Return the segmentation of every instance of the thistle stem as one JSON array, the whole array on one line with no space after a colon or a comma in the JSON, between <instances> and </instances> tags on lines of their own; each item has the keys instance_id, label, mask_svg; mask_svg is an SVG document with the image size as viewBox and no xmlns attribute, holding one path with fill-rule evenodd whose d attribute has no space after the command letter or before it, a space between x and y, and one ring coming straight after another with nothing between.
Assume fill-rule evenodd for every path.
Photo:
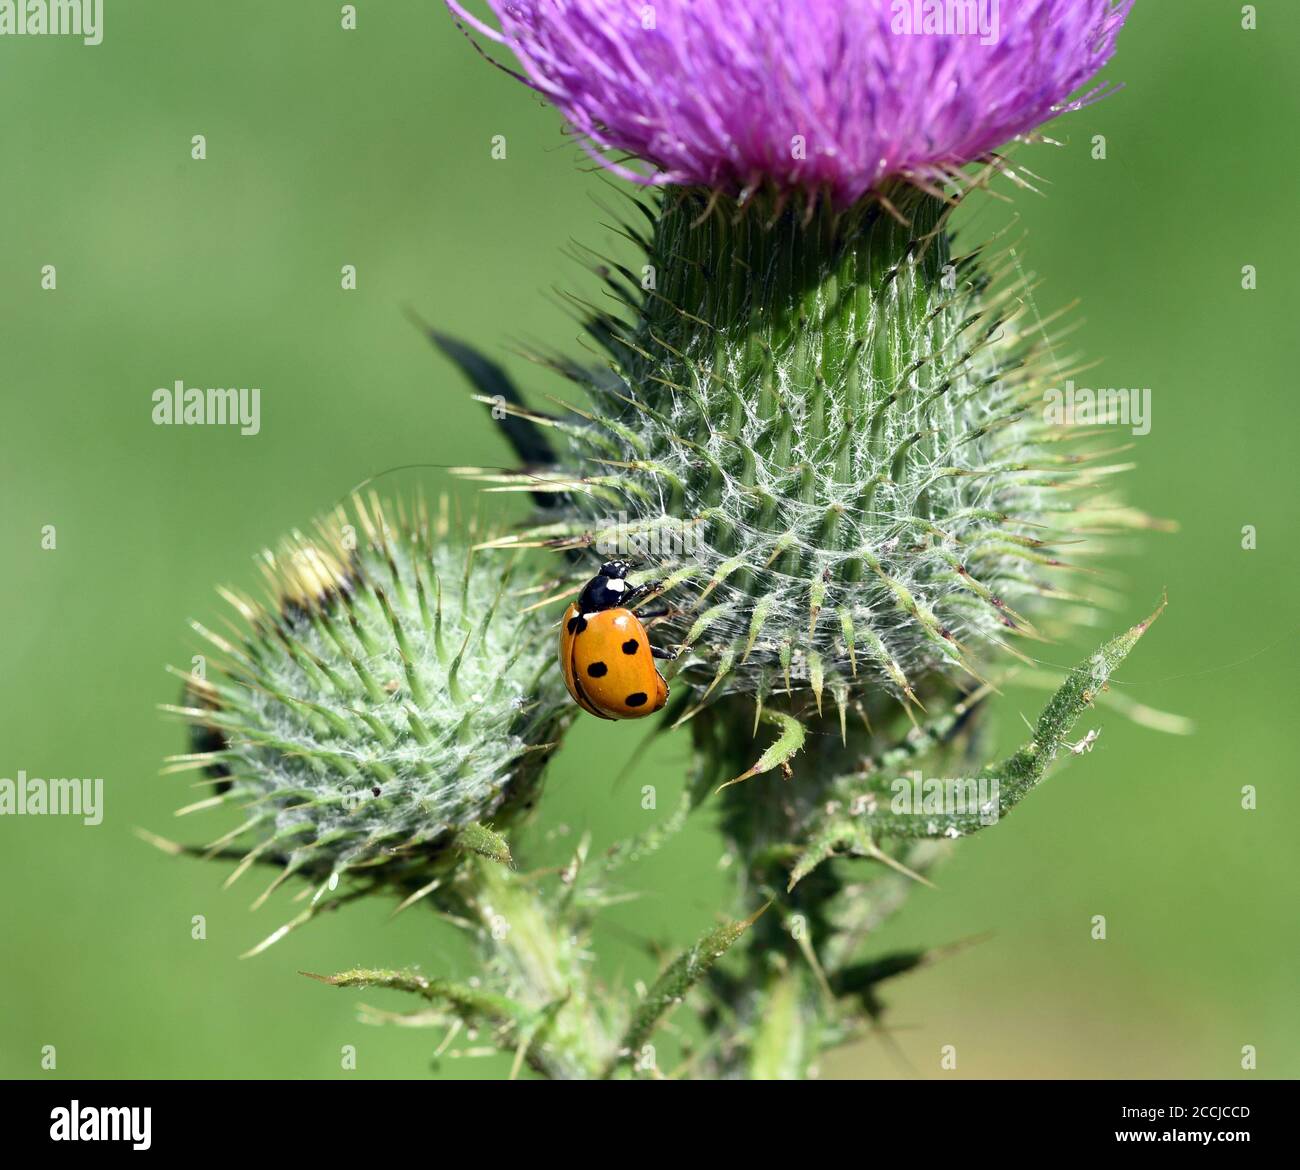
<instances>
[{"instance_id":1,"label":"thistle stem","mask_svg":"<svg viewBox=\"0 0 1300 1170\"><path fill-rule=\"evenodd\" d=\"M587 966L579 943L528 881L502 864L484 859L475 862L472 892L466 895L466 904L481 926L483 948L515 999L532 1017L520 1038L521 1049L543 1061L545 1074L552 1079L590 1079L598 1076L614 1057L616 1042L588 991Z\"/></svg>"}]
</instances>

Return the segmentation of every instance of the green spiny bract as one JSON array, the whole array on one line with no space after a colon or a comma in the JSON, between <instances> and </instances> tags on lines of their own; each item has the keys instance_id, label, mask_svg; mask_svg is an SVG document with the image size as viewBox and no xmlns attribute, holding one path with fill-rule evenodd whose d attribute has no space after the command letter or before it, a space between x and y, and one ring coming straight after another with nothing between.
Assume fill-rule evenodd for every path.
<instances>
[{"instance_id":1,"label":"green spiny bract","mask_svg":"<svg viewBox=\"0 0 1300 1170\"><path fill-rule=\"evenodd\" d=\"M309 878L334 883L344 873L410 892L466 850L508 859L505 843L490 827L505 827L535 799L543 767L572 710L554 660L554 638L544 618L520 603L527 584L507 559L471 552L471 540L420 504L398 508L391 521L378 501L354 499L352 516L342 509L319 523L312 537L296 533L275 553L262 554L273 600L269 608L225 591L248 625L242 637L228 638L195 625L221 653L221 677L185 676L196 751L175 761L179 767L204 767L218 782L218 800L244 809L242 825L210 848L221 851L251 842L243 861L268 861Z\"/></svg>"},{"instance_id":2,"label":"green spiny bract","mask_svg":"<svg viewBox=\"0 0 1300 1170\"><path fill-rule=\"evenodd\" d=\"M952 257L944 202L909 186L841 213L819 204L744 208L692 191L669 192L654 212L643 271L605 267L608 284L629 307L630 322L599 312L587 325L609 354L612 373L547 359L589 392L595 408L575 420L545 420L568 437L566 514L534 530L550 542L646 556L678 612L661 631L687 649L680 672L700 704L737 691L764 698L780 691L811 693L820 709L826 689L842 707L881 687L909 701L926 676L972 669L1011 633L1035 633L1018 611L1057 589L1054 544L1066 527L1098 526L1124 516L1095 494L1095 477L1079 469L1080 456L1053 450L1064 431L1043 421L1040 355L1047 338L1018 334L1014 320L1024 306L1024 277L1002 280L980 253ZM1085 517L1072 491L1094 487Z\"/></svg>"}]
</instances>

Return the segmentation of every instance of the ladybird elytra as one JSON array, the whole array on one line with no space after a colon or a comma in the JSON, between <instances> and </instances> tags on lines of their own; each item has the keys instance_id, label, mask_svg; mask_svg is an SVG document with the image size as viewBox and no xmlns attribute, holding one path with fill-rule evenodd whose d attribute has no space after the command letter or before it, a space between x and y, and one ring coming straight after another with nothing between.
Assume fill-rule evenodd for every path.
<instances>
[{"instance_id":1,"label":"ladybird elytra","mask_svg":"<svg viewBox=\"0 0 1300 1170\"><path fill-rule=\"evenodd\" d=\"M644 625L626 606L640 591L625 582L629 566L618 561L606 563L565 612L560 629L560 658L566 686L579 707L605 720L641 718L662 709L668 698L668 686L654 665L655 653Z\"/></svg>"}]
</instances>

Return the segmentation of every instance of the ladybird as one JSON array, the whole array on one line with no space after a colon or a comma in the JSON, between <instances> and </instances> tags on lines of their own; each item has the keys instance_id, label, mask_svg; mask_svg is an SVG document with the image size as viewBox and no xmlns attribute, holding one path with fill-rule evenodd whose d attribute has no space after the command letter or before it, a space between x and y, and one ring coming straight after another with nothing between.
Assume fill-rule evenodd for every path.
<instances>
[{"instance_id":1,"label":"ladybird","mask_svg":"<svg viewBox=\"0 0 1300 1170\"><path fill-rule=\"evenodd\" d=\"M586 584L577 602L569 604L562 622L559 649L566 686L576 703L588 712L604 719L628 719L644 717L662 709L670 690L654 664L656 658L671 659L674 655L652 646L642 622L626 606L655 587L651 585L633 586L625 580L632 567L622 560L603 563L598 574Z\"/></svg>"}]
</instances>

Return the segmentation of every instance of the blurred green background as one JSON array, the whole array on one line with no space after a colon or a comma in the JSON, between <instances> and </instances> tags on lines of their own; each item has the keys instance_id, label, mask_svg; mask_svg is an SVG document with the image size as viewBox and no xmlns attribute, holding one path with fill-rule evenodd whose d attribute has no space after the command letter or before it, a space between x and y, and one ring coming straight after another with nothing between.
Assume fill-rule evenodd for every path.
<instances>
[{"instance_id":1,"label":"blurred green background","mask_svg":"<svg viewBox=\"0 0 1300 1170\"><path fill-rule=\"evenodd\" d=\"M358 0L359 29L343 32L335 0L108 3L101 47L52 38L0 39L0 485L0 774L103 776L107 816L98 828L67 818L0 817L0 1076L425 1076L438 1034L359 1024L357 1003L407 1007L388 993L338 994L297 974L379 964L470 974L468 955L450 928L381 903L348 907L245 962L236 957L294 912L287 895L250 915L256 877L223 892L223 867L163 856L133 836L135 825L195 843L218 835L217 818L174 820L193 776L159 777L161 757L184 748L182 729L155 709L177 697L163 663L185 666L200 647L185 622L221 614L214 583L258 586L252 554L377 472L409 463L508 462L509 453L456 377L404 317L406 308L491 350L537 395L566 389L506 351L513 340L542 339L576 351L576 329L552 291L594 287L564 252L570 240L618 250L603 204L620 201L562 134L556 114L478 57L436 0ZM1134 440L1130 499L1182 526L1107 566L1127 602L1073 645L1043 648L1045 662L1067 665L1170 593L1170 607L1119 676L1128 696L1196 720L1195 736L1163 736L1102 711L1097 750L1060 771L1006 823L959 845L953 861L874 942L877 952L992 933L989 939L892 986L892 1049L878 1038L827 1057L824 1073L843 1076L939 1075L939 1046L956 1045L959 1076L1207 1077L1240 1075L1241 1046L1257 1045L1260 1076L1300 1076L1295 647L1295 387L1297 123L1296 5L1262 0L1257 31L1242 31L1238 4L1141 0L1107 74L1127 90L1054 126L1064 146L1023 149L1018 158L1047 180L1045 199L998 184L1014 201L976 200L974 232L989 233L1019 215L1043 313L1080 296L1072 344L1103 361L1090 384L1152 387L1152 433ZM676 793L687 757L682 740L661 740L617 789L606 777L639 747L642 730L584 719L553 768L531 856L557 858L586 829L600 846L644 824L639 784ZM637 939L683 944L713 922L727 888L707 816L631 876L644 894L596 935L610 974L651 975ZM262 388L260 435L151 424L151 392L177 380ZM1009 689L1000 701L1002 738L1014 741L1043 696ZM436 1075L501 1076L508 1061L444 1053ZM440 486L439 471L394 474L383 487ZM358 1071L340 1073L342 1044L358 1046ZM57 1073L40 1071L42 1046L57 1046ZM1241 810L1241 785L1258 786L1258 810ZM1258 291L1242 291L1242 265L1258 265ZM358 290L340 290L342 265L357 266ZM1094 914L1107 916L1108 941L1090 939ZM57 266L57 291L40 289L45 264ZM206 135L207 160L190 159L194 134ZM207 916L207 940L190 938L194 914ZM1091 159L1092 135L1106 135L1107 159ZM1258 549L1240 548L1245 524L1257 526ZM39 546L46 524L57 526L57 550ZM508 140L504 162L489 156L495 134Z\"/></svg>"}]
</instances>

